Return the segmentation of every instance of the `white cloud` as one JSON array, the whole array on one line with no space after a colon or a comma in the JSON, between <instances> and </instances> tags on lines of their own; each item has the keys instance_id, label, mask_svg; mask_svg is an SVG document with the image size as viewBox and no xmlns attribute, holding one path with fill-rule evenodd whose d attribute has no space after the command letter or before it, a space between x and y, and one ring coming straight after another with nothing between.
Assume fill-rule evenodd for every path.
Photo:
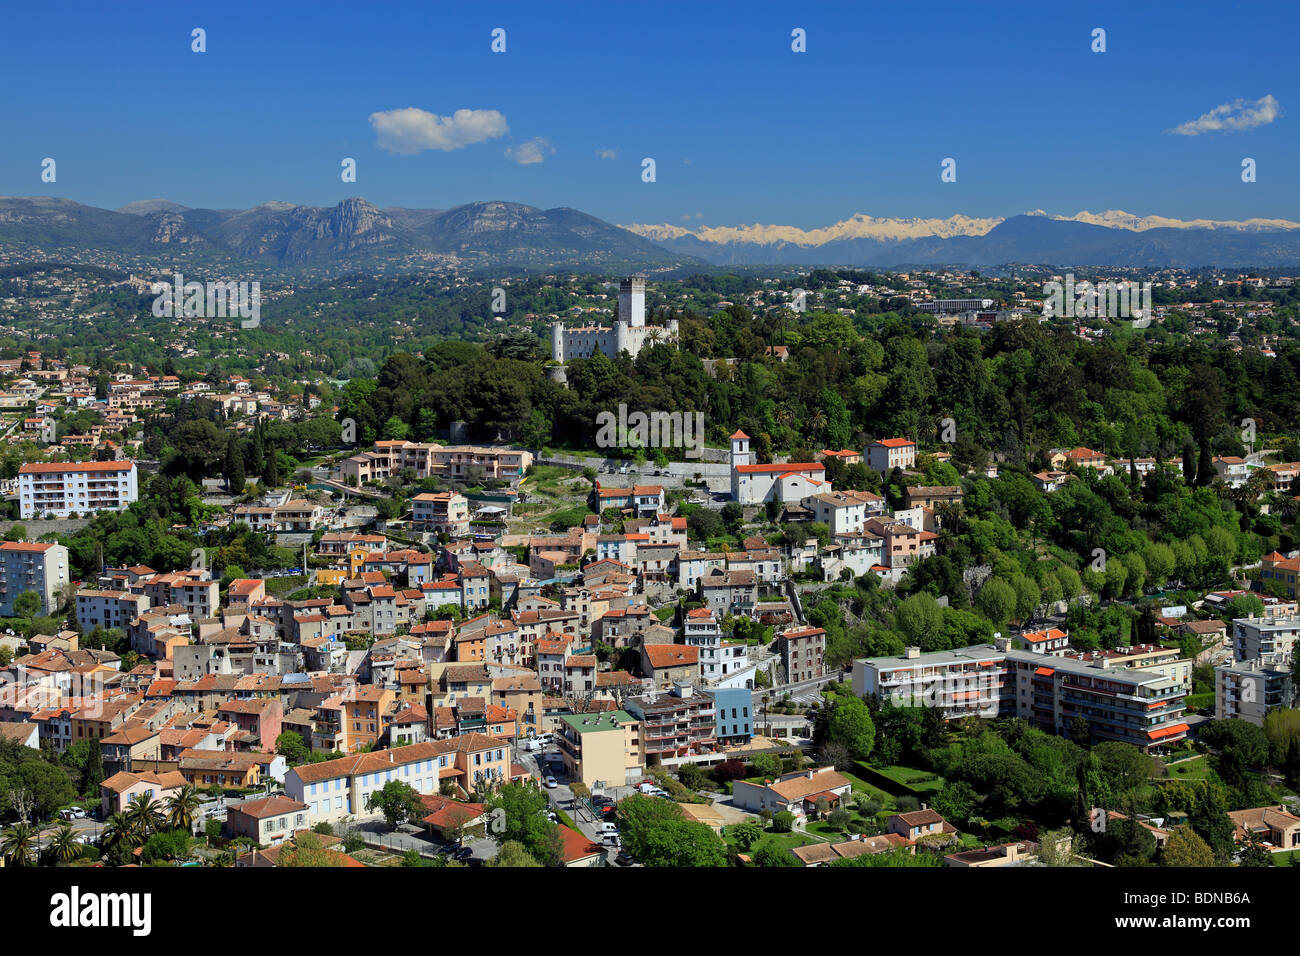
<instances>
[{"instance_id":1,"label":"white cloud","mask_svg":"<svg viewBox=\"0 0 1300 956\"><path fill-rule=\"evenodd\" d=\"M547 155L553 154L555 150L550 141L543 137L536 137L517 146L505 149L505 156L520 165L526 165L540 163L544 161Z\"/></svg>"},{"instance_id":2,"label":"white cloud","mask_svg":"<svg viewBox=\"0 0 1300 956\"><path fill-rule=\"evenodd\" d=\"M377 135L377 146L395 153L409 155L428 150L451 151L504 135L509 129L505 116L498 111L461 109L449 116L442 116L417 108L406 108L372 113L369 120Z\"/></svg>"},{"instance_id":3,"label":"white cloud","mask_svg":"<svg viewBox=\"0 0 1300 956\"><path fill-rule=\"evenodd\" d=\"M607 160L615 160L619 155L621 150L617 148L605 148L603 149L598 149L594 152L600 159Z\"/></svg>"},{"instance_id":4,"label":"white cloud","mask_svg":"<svg viewBox=\"0 0 1300 956\"><path fill-rule=\"evenodd\" d=\"M1271 94L1254 101L1239 99L1218 106L1194 120L1186 122L1166 132L1178 135L1193 136L1212 131L1247 131L1273 122L1282 112L1279 102Z\"/></svg>"}]
</instances>

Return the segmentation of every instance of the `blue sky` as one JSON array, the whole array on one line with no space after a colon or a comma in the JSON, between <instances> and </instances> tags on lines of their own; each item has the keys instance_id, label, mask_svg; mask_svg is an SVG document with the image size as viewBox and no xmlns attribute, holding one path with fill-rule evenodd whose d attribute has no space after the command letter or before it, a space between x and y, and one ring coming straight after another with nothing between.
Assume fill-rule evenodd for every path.
<instances>
[{"instance_id":1,"label":"blue sky","mask_svg":"<svg viewBox=\"0 0 1300 956\"><path fill-rule=\"evenodd\" d=\"M762 222L817 227L860 213L894 217L1005 216L1037 208L1060 214L1111 209L1184 218L1300 218L1300 74L1294 63L1296 4L1259 2L1245 15L1201 0L1167 4L1005 4L963 3L574 2L524 3L358 2L10 5L0 42L1 195L59 195L106 208L157 196L194 206L229 208L276 200L324 205L358 194L379 205L441 208L487 198L578 208L611 221L716 225ZM455 149L402 153L381 147L371 116L411 108L441 117L477 110L450 137L491 136ZM1270 96L1281 106L1277 118L1247 130L1175 135L1167 131L1224 105ZM1240 182L1242 157L1258 161L1257 183ZM57 160L57 184L40 182L41 159ZM357 183L339 180L343 157L358 161ZM190 52L193 27L207 30L207 53ZM944 157L957 159L957 182L939 181ZM1091 30L1106 29L1107 53L1091 53ZM490 52L491 30L506 29L506 53ZM791 52L791 29L807 32L807 53ZM641 182L642 158L655 158L657 182Z\"/></svg>"}]
</instances>

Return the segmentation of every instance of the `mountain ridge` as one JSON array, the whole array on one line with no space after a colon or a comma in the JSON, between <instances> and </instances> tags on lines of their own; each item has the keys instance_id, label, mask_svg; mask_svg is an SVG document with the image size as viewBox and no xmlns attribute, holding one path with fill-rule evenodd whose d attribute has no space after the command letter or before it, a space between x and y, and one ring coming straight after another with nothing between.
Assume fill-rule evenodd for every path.
<instances>
[{"instance_id":1,"label":"mountain ridge","mask_svg":"<svg viewBox=\"0 0 1300 956\"><path fill-rule=\"evenodd\" d=\"M781 226L702 227L615 225L568 205L548 209L502 200L477 201L445 209L379 208L358 195L324 207L273 200L245 209L195 209L163 199L143 200L110 211L57 197L0 197L0 248L31 260L61 256L75 261L111 258L119 264L144 269L184 264L331 274L361 271L510 270L658 271L738 266L844 266L995 265L1025 263L1060 266L1175 267L1279 267L1300 264L1300 224L1274 219L1227 221L1138 216L1120 210L1059 216L1037 210L1008 218L880 219L860 214L818 231Z\"/></svg>"},{"instance_id":2,"label":"mountain ridge","mask_svg":"<svg viewBox=\"0 0 1300 956\"><path fill-rule=\"evenodd\" d=\"M656 269L707 265L701 260L675 252L576 209L561 207L546 210L520 203L497 200L469 203L443 210L380 209L358 195L327 208L272 200L243 210L194 209L166 200L144 200L111 211L55 197L0 197L0 244L38 252L81 250L110 251L148 258L181 250L250 263L269 263L288 270L346 271L411 259L397 268L435 267L440 264L460 267L537 269L606 267Z\"/></svg>"}]
</instances>

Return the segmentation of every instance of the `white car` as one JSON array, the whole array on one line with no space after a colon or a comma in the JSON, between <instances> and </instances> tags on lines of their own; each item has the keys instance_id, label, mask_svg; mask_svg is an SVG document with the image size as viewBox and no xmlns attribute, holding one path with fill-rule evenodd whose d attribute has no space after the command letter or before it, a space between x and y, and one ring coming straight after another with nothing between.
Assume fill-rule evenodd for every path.
<instances>
[{"instance_id":1,"label":"white car","mask_svg":"<svg viewBox=\"0 0 1300 956\"><path fill-rule=\"evenodd\" d=\"M549 789L553 789L558 787L558 784L554 776L548 774L544 779L544 786Z\"/></svg>"}]
</instances>

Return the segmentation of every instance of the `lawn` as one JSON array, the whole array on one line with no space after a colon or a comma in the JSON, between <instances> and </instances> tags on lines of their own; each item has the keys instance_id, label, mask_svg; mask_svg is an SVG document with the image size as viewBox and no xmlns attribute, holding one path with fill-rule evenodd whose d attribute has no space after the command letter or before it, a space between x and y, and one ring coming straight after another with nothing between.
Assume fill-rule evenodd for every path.
<instances>
[{"instance_id":1,"label":"lawn","mask_svg":"<svg viewBox=\"0 0 1300 956\"><path fill-rule=\"evenodd\" d=\"M881 804L884 809L896 809L896 798L892 795L876 786L861 779L851 773L841 771L841 775L850 782L854 792L867 794Z\"/></svg>"},{"instance_id":2,"label":"lawn","mask_svg":"<svg viewBox=\"0 0 1300 956\"><path fill-rule=\"evenodd\" d=\"M1192 781L1202 781L1208 779L1213 770L1207 758L1201 757L1182 761L1167 766L1168 779Z\"/></svg>"},{"instance_id":3,"label":"lawn","mask_svg":"<svg viewBox=\"0 0 1300 956\"><path fill-rule=\"evenodd\" d=\"M936 793L944 787L945 781L931 771L902 766L872 767L887 778L903 785L918 793Z\"/></svg>"},{"instance_id":4,"label":"lawn","mask_svg":"<svg viewBox=\"0 0 1300 956\"><path fill-rule=\"evenodd\" d=\"M1290 850L1271 854L1271 858L1275 866L1300 866L1300 862L1297 862L1297 855L1300 855L1300 850Z\"/></svg>"},{"instance_id":5,"label":"lawn","mask_svg":"<svg viewBox=\"0 0 1300 956\"><path fill-rule=\"evenodd\" d=\"M810 834L793 832L787 833L779 833L769 829L765 831L764 836L755 843L748 852L751 856L758 851L761 847L770 845L781 851L787 850L791 848L825 841L816 836ZM732 846L736 846L734 839L729 836L728 841Z\"/></svg>"}]
</instances>

